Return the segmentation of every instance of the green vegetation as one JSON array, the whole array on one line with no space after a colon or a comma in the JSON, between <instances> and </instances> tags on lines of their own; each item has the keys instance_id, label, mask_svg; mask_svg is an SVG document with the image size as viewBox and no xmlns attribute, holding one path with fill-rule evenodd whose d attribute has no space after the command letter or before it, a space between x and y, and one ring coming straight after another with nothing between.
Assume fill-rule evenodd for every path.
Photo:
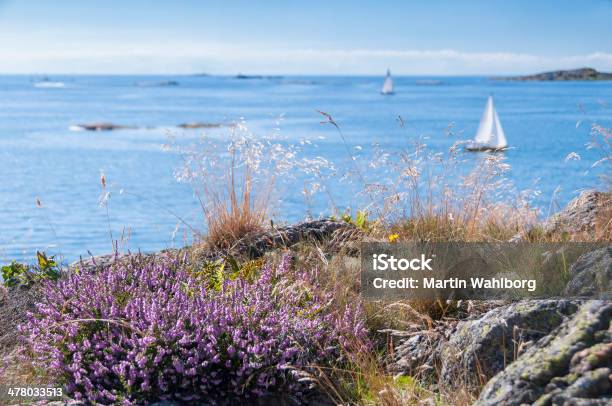
<instances>
[{"instance_id":1,"label":"green vegetation","mask_svg":"<svg viewBox=\"0 0 612 406\"><path fill-rule=\"evenodd\" d=\"M0 269L3 279L3 283L6 287L21 286L26 286L37 280L47 279L54 280L58 279L61 273L61 268L55 260L53 256L48 257L44 252L37 252L37 265L31 266L13 261L10 265L2 266Z\"/></svg>"}]
</instances>

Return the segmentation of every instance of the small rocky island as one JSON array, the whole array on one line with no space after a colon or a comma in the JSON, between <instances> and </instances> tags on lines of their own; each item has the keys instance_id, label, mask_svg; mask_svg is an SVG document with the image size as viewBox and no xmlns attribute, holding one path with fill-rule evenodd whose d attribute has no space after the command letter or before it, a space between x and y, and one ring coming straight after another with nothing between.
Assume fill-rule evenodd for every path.
<instances>
[{"instance_id":1,"label":"small rocky island","mask_svg":"<svg viewBox=\"0 0 612 406\"><path fill-rule=\"evenodd\" d=\"M569 70L562 70L539 73L532 75L508 77L495 78L501 80L530 81L580 81L603 80L612 80L612 73L600 72L592 68L586 67L584 68Z\"/></svg>"}]
</instances>

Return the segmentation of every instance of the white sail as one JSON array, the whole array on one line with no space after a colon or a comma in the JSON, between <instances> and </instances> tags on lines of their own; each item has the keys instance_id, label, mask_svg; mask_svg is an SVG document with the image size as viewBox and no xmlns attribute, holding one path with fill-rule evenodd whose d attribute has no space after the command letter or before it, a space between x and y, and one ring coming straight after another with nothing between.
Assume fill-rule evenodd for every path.
<instances>
[{"instance_id":1,"label":"white sail","mask_svg":"<svg viewBox=\"0 0 612 406\"><path fill-rule=\"evenodd\" d=\"M500 122L499 117L493 105L493 98L489 95L485 109L481 118L478 130L474 141L475 147L480 148L502 149L508 146L503 129Z\"/></svg>"},{"instance_id":2,"label":"white sail","mask_svg":"<svg viewBox=\"0 0 612 406\"><path fill-rule=\"evenodd\" d=\"M381 93L386 95L388 94L392 94L393 92L393 82L390 71L388 70L387 69L387 74L382 88Z\"/></svg>"},{"instance_id":3,"label":"white sail","mask_svg":"<svg viewBox=\"0 0 612 406\"><path fill-rule=\"evenodd\" d=\"M493 136L491 140L491 146L498 149L507 147L507 143L505 135L499 119L498 113L494 109L494 114L495 118L494 125Z\"/></svg>"}]
</instances>

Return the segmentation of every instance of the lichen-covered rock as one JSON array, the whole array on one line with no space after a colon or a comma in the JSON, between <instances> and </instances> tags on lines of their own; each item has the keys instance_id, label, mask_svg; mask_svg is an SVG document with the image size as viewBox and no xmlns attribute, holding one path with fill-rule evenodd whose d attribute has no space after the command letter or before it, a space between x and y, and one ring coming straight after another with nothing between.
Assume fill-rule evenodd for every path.
<instances>
[{"instance_id":1,"label":"lichen-covered rock","mask_svg":"<svg viewBox=\"0 0 612 406\"><path fill-rule=\"evenodd\" d=\"M608 295L612 294L612 246L608 246L582 255L578 259L570 268L570 275L571 279L566 288L565 294L573 296L583 296Z\"/></svg>"},{"instance_id":2,"label":"lichen-covered rock","mask_svg":"<svg viewBox=\"0 0 612 406\"><path fill-rule=\"evenodd\" d=\"M204 245L193 250L197 261L209 261L221 258L228 254L254 259L262 256L271 251L278 249L288 248L299 243L316 243L324 241L328 242L326 248L328 252L347 247L349 242L358 241L363 237L363 233L356 227L346 222L325 219L302 222L287 226L275 226L254 234L248 235L237 241L229 252L211 249Z\"/></svg>"},{"instance_id":3,"label":"lichen-covered rock","mask_svg":"<svg viewBox=\"0 0 612 406\"><path fill-rule=\"evenodd\" d=\"M340 233L345 234L349 234L359 232L356 228L350 224L342 221L337 221L326 219L309 221L285 227L276 227L258 235L241 240L237 245L237 250L242 253L247 252L253 257L257 257L272 249L280 247L288 247L303 241L313 242L332 238Z\"/></svg>"},{"instance_id":4,"label":"lichen-covered rock","mask_svg":"<svg viewBox=\"0 0 612 406\"><path fill-rule=\"evenodd\" d=\"M548 234L567 234L571 236L596 238L608 235L612 226L609 222L612 216L612 194L593 190L588 190L583 192L577 197L568 203L564 209L547 220L544 226L544 232Z\"/></svg>"},{"instance_id":5,"label":"lichen-covered rock","mask_svg":"<svg viewBox=\"0 0 612 406\"><path fill-rule=\"evenodd\" d=\"M578 309L579 303L575 301L563 300L534 300L515 303L492 310L479 319L459 322L449 340L441 345L440 351L441 379L443 384L477 386L480 382L485 382L512 362L534 342L541 338L557 327Z\"/></svg>"},{"instance_id":6,"label":"lichen-covered rock","mask_svg":"<svg viewBox=\"0 0 612 406\"><path fill-rule=\"evenodd\" d=\"M449 330L452 331L453 325L441 325L431 329L415 332L407 337L398 339L398 343L394 349L394 361L389 368L390 372L394 374L400 374L412 376L419 376L423 381L427 377L435 377L436 371L439 361L440 347L448 338ZM396 337L401 335L396 333Z\"/></svg>"},{"instance_id":7,"label":"lichen-covered rock","mask_svg":"<svg viewBox=\"0 0 612 406\"><path fill-rule=\"evenodd\" d=\"M612 302L603 300L591 300L581 305L578 311L551 333L538 341L515 361L489 381L484 387L476 404L482 406L505 404L510 406L524 404L549 405L612 404L612 388L610 380L612 365L612 328L611 324L612 312Z\"/></svg>"},{"instance_id":8,"label":"lichen-covered rock","mask_svg":"<svg viewBox=\"0 0 612 406\"><path fill-rule=\"evenodd\" d=\"M477 387L503 369L530 346L534 342L547 334L558 326L578 309L580 302L571 300L532 300L503 305L495 308L478 317L457 322L441 324L429 330L413 333L409 337L401 339L394 349L395 359L390 368L391 372L438 379L443 386L466 386Z\"/></svg>"}]
</instances>

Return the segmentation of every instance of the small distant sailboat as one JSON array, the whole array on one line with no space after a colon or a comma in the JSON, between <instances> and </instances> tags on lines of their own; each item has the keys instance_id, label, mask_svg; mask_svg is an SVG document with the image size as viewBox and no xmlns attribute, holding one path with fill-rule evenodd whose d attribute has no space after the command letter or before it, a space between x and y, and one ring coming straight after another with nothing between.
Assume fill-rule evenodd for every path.
<instances>
[{"instance_id":1,"label":"small distant sailboat","mask_svg":"<svg viewBox=\"0 0 612 406\"><path fill-rule=\"evenodd\" d=\"M381 94L386 95L390 95L394 93L393 88L393 82L390 71L388 68L385 80L383 86L381 90Z\"/></svg>"},{"instance_id":2,"label":"small distant sailboat","mask_svg":"<svg viewBox=\"0 0 612 406\"><path fill-rule=\"evenodd\" d=\"M481 118L478 130L474 140L466 149L469 151L504 151L507 147L507 141L497 113L494 108L492 96L489 95L485 109Z\"/></svg>"}]
</instances>

